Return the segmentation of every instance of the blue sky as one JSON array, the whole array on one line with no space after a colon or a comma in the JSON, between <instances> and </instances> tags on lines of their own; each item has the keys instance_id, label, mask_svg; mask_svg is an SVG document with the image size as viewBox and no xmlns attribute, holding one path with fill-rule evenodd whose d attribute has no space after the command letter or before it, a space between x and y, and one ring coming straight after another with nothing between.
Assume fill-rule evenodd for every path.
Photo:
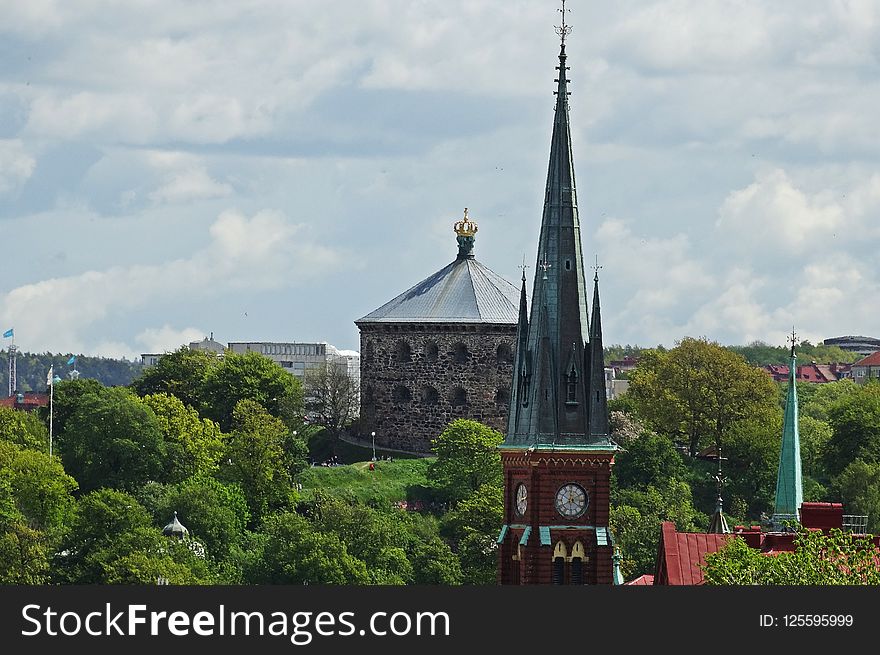
<instances>
[{"instance_id":1,"label":"blue sky","mask_svg":"<svg viewBox=\"0 0 880 655\"><path fill-rule=\"evenodd\" d=\"M264 340L328 341L341 348L358 348L356 320L455 258L453 224L466 206L479 225L475 253L482 262L514 281L523 256L533 265L548 156L558 38L558 3L551 0L436 1L344 0L328 3L264 0L171 2L164 0L0 0L0 244L0 328L12 327L23 350L126 356L169 349L212 332L221 341ZM880 281L876 254L880 233L880 134L875 123L880 100L880 7L871 0L646 0L605 3L570 0L568 45L574 149L585 258L601 258L605 343L671 344L685 336L704 336L729 344L761 339L782 345L792 325L812 341L844 334L880 335L874 303Z\"/></svg>"}]
</instances>

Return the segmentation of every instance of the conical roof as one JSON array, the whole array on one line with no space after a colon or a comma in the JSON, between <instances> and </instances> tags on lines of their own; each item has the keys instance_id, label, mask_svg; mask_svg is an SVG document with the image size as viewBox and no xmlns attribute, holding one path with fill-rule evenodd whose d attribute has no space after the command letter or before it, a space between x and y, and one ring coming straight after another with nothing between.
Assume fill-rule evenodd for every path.
<instances>
[{"instance_id":1,"label":"conical roof","mask_svg":"<svg viewBox=\"0 0 880 655\"><path fill-rule=\"evenodd\" d=\"M420 322L517 324L518 320L519 290L505 279L475 259L469 248L460 248L459 256L451 263L354 323L416 323ZM473 240L471 234L470 247Z\"/></svg>"},{"instance_id":2,"label":"conical roof","mask_svg":"<svg viewBox=\"0 0 880 655\"><path fill-rule=\"evenodd\" d=\"M163 534L166 536L182 537L188 534L188 529L179 522L176 510L175 512L172 521L167 524L163 529Z\"/></svg>"}]
</instances>

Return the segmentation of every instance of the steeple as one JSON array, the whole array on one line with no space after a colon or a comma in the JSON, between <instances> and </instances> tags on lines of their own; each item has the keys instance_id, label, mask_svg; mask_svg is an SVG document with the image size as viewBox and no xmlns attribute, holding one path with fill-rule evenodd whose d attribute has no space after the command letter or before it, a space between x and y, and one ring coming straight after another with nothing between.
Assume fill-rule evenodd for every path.
<instances>
[{"instance_id":1,"label":"steeple","mask_svg":"<svg viewBox=\"0 0 880 655\"><path fill-rule=\"evenodd\" d=\"M599 356L590 353L590 325L587 314L587 297L569 119L568 87L565 38L572 30L566 23L563 2L563 19L557 31L561 38L553 129L529 320L520 319L520 328L526 335L519 346L513 388L516 404L511 404L509 427L504 446L513 447L539 445L566 447L609 445L605 399L604 366L601 355L601 332L597 292L594 301L594 328Z\"/></svg>"},{"instance_id":2,"label":"steeple","mask_svg":"<svg viewBox=\"0 0 880 655\"><path fill-rule=\"evenodd\" d=\"M796 383L797 368L795 347L796 335L793 329L790 339L791 344L789 382L777 479L776 496L774 513L771 519L773 526L777 528L783 527L785 521L798 521L800 508L803 501L802 478L798 421L798 409Z\"/></svg>"},{"instance_id":3,"label":"steeple","mask_svg":"<svg viewBox=\"0 0 880 655\"><path fill-rule=\"evenodd\" d=\"M717 473L713 476L716 482L716 507L711 519L707 533L712 534L727 534L732 533L723 512L723 505L722 490L725 479L722 473L722 461L728 459L723 457L719 446L716 453L717 463Z\"/></svg>"},{"instance_id":4,"label":"steeple","mask_svg":"<svg viewBox=\"0 0 880 655\"><path fill-rule=\"evenodd\" d=\"M609 434L609 421L607 407L606 385L602 336L598 276L599 265L597 260L595 268L593 302L590 323L589 355L590 369L590 408L589 412L590 428L590 436L595 439L600 438L607 438Z\"/></svg>"}]
</instances>

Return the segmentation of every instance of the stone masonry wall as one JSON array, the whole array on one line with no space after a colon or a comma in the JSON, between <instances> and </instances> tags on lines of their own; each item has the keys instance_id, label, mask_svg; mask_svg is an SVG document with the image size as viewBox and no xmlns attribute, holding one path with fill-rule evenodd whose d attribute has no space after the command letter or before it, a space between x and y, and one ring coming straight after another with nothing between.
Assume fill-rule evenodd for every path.
<instances>
[{"instance_id":1,"label":"stone masonry wall","mask_svg":"<svg viewBox=\"0 0 880 655\"><path fill-rule=\"evenodd\" d=\"M505 433L515 350L516 324L450 324L361 324L361 436L369 439L372 431L376 432L375 445L428 453L433 439L454 419L463 418L479 421Z\"/></svg>"}]
</instances>

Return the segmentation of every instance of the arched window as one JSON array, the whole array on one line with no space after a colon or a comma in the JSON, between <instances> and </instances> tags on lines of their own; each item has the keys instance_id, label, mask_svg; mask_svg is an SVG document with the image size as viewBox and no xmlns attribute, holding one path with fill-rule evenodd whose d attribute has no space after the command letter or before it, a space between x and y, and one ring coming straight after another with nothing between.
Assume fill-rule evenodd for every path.
<instances>
[{"instance_id":1,"label":"arched window","mask_svg":"<svg viewBox=\"0 0 880 655\"><path fill-rule=\"evenodd\" d=\"M466 405L467 401L467 393L465 389L461 387L457 387L452 390L450 397L451 404L455 407L460 407Z\"/></svg>"},{"instance_id":2,"label":"arched window","mask_svg":"<svg viewBox=\"0 0 880 655\"><path fill-rule=\"evenodd\" d=\"M397 342L395 349L395 358L398 363L410 362L412 354L411 347L406 341L401 340Z\"/></svg>"},{"instance_id":3,"label":"arched window","mask_svg":"<svg viewBox=\"0 0 880 655\"><path fill-rule=\"evenodd\" d=\"M393 402L398 403L407 403L411 401L411 394L409 389L405 386L401 385L398 385L394 387L392 394L392 398Z\"/></svg>"},{"instance_id":4,"label":"arched window","mask_svg":"<svg viewBox=\"0 0 880 655\"><path fill-rule=\"evenodd\" d=\"M470 355L467 346L461 342L457 342L453 348L453 356L455 363L463 364L468 362Z\"/></svg>"},{"instance_id":5,"label":"arched window","mask_svg":"<svg viewBox=\"0 0 880 655\"><path fill-rule=\"evenodd\" d=\"M553 555L552 578L552 584L559 585L565 584L565 580L564 576L565 570L565 563L567 556L567 550L564 543L560 541L555 546Z\"/></svg>"},{"instance_id":6,"label":"arched window","mask_svg":"<svg viewBox=\"0 0 880 655\"><path fill-rule=\"evenodd\" d=\"M436 342L432 341L428 341L425 345L425 356L428 362L436 362L439 354L439 350Z\"/></svg>"},{"instance_id":7,"label":"arched window","mask_svg":"<svg viewBox=\"0 0 880 655\"><path fill-rule=\"evenodd\" d=\"M512 362L513 358L512 350L508 343L502 343L497 347L496 354L496 362L499 364L508 364Z\"/></svg>"},{"instance_id":8,"label":"arched window","mask_svg":"<svg viewBox=\"0 0 880 655\"><path fill-rule=\"evenodd\" d=\"M422 387L420 394L420 397L422 404L431 405L435 405L438 401L438 393L437 389L431 386L427 385Z\"/></svg>"},{"instance_id":9,"label":"arched window","mask_svg":"<svg viewBox=\"0 0 880 655\"><path fill-rule=\"evenodd\" d=\"M580 585L584 584L583 568L584 568L585 555L584 548L581 542L576 542L572 548L571 563L571 585Z\"/></svg>"}]
</instances>

